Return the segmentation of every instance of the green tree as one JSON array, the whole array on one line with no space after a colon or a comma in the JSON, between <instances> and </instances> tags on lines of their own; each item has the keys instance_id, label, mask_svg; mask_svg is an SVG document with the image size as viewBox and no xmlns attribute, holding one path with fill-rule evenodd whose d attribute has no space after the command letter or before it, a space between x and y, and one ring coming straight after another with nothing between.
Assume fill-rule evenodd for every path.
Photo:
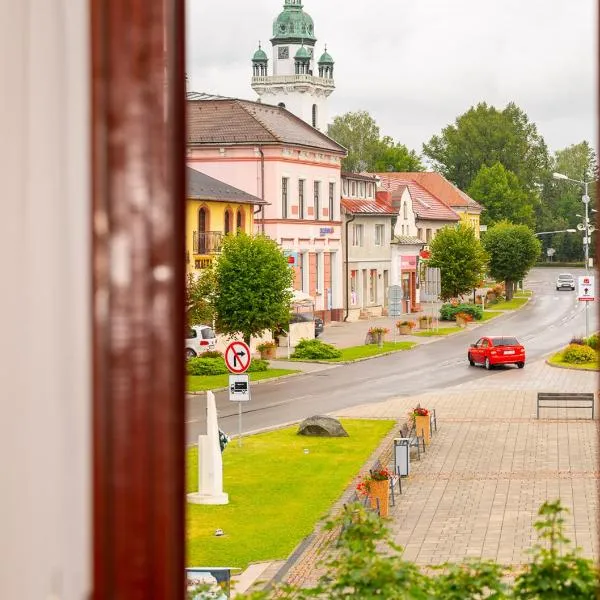
<instances>
[{"instance_id":1,"label":"green tree","mask_svg":"<svg viewBox=\"0 0 600 600\"><path fill-rule=\"evenodd\" d=\"M467 191L468 195L480 203L485 209L481 217L482 223L491 226L500 221L507 220L514 223L524 224L534 228L535 220L535 214L534 207L531 202L533 196L525 191L514 173L506 169L502 163L498 162L490 167L482 165Z\"/></svg>"},{"instance_id":2,"label":"green tree","mask_svg":"<svg viewBox=\"0 0 600 600\"><path fill-rule=\"evenodd\" d=\"M328 135L348 150L348 156L342 161L342 169L351 172L360 172L368 169L372 162L372 157L380 138L380 129L372 117L366 110L356 112L349 112L343 115L335 117L328 129Z\"/></svg>"},{"instance_id":3,"label":"green tree","mask_svg":"<svg viewBox=\"0 0 600 600\"><path fill-rule=\"evenodd\" d=\"M473 228L464 224L460 224L455 227L446 227L437 233L430 245L431 256L429 266L440 268L441 274L441 299L446 300L455 298L476 288L485 270L487 258L485 251L476 237Z\"/></svg>"},{"instance_id":4,"label":"green tree","mask_svg":"<svg viewBox=\"0 0 600 600\"><path fill-rule=\"evenodd\" d=\"M329 126L328 135L348 150L348 156L342 161L342 169L349 172L359 172L363 171L376 172L423 171L423 166L417 154L402 144L396 142L389 136L380 137L380 129L371 115L366 111L357 111L335 117L333 123Z\"/></svg>"},{"instance_id":5,"label":"green tree","mask_svg":"<svg viewBox=\"0 0 600 600\"><path fill-rule=\"evenodd\" d=\"M201 270L199 274L197 275L191 273L187 275L186 286L186 303L187 319L189 325L212 324L215 317L215 312L214 303L216 288L216 281L214 268L210 267Z\"/></svg>"},{"instance_id":6,"label":"green tree","mask_svg":"<svg viewBox=\"0 0 600 600\"><path fill-rule=\"evenodd\" d=\"M505 221L497 224L488 230L483 237L483 245L489 256L489 273L497 281L504 281L508 300L512 298L514 283L523 279L539 258L541 250L541 243L530 229L524 225L515 225Z\"/></svg>"},{"instance_id":7,"label":"green tree","mask_svg":"<svg viewBox=\"0 0 600 600\"><path fill-rule=\"evenodd\" d=\"M502 111L485 103L479 103L457 118L454 124L446 126L439 135L435 135L423 147L424 154L431 159L435 168L462 190L468 189L479 171L482 165L491 166L498 162L502 163L506 169L515 173L521 185L526 192L535 194L544 172L547 172L549 162L546 144L537 131L536 125L530 122L526 114L513 103L509 103Z\"/></svg>"},{"instance_id":8,"label":"green tree","mask_svg":"<svg viewBox=\"0 0 600 600\"><path fill-rule=\"evenodd\" d=\"M265 236L251 236L241 233L234 236L227 236L223 242L222 253L218 259L215 268L216 290L214 305L216 312L216 327L219 332L227 334L242 333L246 343L250 343L250 338L289 320L290 303L292 298L293 273L276 242Z\"/></svg>"}]
</instances>

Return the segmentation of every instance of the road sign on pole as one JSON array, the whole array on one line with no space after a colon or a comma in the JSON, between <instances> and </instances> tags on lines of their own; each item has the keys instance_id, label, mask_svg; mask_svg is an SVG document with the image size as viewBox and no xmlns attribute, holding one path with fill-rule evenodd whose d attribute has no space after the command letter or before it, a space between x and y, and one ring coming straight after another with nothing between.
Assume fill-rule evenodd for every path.
<instances>
[{"instance_id":1,"label":"road sign on pole","mask_svg":"<svg viewBox=\"0 0 600 600\"><path fill-rule=\"evenodd\" d=\"M246 373L241 375L229 375L229 400L231 401L246 402L250 400L249 376Z\"/></svg>"},{"instance_id":2,"label":"road sign on pole","mask_svg":"<svg viewBox=\"0 0 600 600\"><path fill-rule=\"evenodd\" d=\"M234 341L227 346L224 356L226 365L229 371L234 374L241 374L247 371L250 365L251 359L250 349L247 344L242 341Z\"/></svg>"},{"instance_id":3,"label":"road sign on pole","mask_svg":"<svg viewBox=\"0 0 600 600\"><path fill-rule=\"evenodd\" d=\"M590 275L586 275L584 276L578 276L578 300L586 302L595 301L595 277Z\"/></svg>"}]
</instances>

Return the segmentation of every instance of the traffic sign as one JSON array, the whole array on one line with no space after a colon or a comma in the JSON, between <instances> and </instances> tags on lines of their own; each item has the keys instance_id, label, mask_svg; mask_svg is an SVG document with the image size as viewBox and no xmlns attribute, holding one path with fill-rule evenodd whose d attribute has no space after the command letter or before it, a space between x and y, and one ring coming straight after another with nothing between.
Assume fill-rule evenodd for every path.
<instances>
[{"instance_id":1,"label":"traffic sign","mask_svg":"<svg viewBox=\"0 0 600 600\"><path fill-rule=\"evenodd\" d=\"M249 377L246 373L241 375L229 375L229 401L245 402L250 400L250 394Z\"/></svg>"},{"instance_id":2,"label":"traffic sign","mask_svg":"<svg viewBox=\"0 0 600 600\"><path fill-rule=\"evenodd\" d=\"M227 346L224 357L226 365L230 372L236 374L242 374L250 367L251 357L250 349L247 344L242 341L234 341Z\"/></svg>"},{"instance_id":3,"label":"traffic sign","mask_svg":"<svg viewBox=\"0 0 600 600\"><path fill-rule=\"evenodd\" d=\"M578 276L578 300L587 302L595 300L595 277L590 275L583 276Z\"/></svg>"}]
</instances>

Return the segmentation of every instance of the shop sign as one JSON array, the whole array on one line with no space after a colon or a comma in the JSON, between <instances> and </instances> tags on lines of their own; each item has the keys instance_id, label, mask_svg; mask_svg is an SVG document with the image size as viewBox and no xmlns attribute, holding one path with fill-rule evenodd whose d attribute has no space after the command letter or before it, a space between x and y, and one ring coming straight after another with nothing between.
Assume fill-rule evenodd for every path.
<instances>
[{"instance_id":1,"label":"shop sign","mask_svg":"<svg viewBox=\"0 0 600 600\"><path fill-rule=\"evenodd\" d=\"M415 256L401 256L401 270L416 270L417 262L417 257Z\"/></svg>"},{"instance_id":2,"label":"shop sign","mask_svg":"<svg viewBox=\"0 0 600 600\"><path fill-rule=\"evenodd\" d=\"M320 228L320 236L324 236L326 235L333 234L334 232L334 227L324 227Z\"/></svg>"}]
</instances>

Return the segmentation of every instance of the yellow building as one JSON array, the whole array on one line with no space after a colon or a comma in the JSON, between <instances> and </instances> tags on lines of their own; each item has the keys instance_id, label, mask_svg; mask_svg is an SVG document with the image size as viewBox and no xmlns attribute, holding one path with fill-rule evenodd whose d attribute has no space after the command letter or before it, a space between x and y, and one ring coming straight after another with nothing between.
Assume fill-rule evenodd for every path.
<instances>
[{"instance_id":1,"label":"yellow building","mask_svg":"<svg viewBox=\"0 0 600 600\"><path fill-rule=\"evenodd\" d=\"M196 272L208 266L220 252L224 236L240 231L250 234L254 232L254 210L267 203L259 198L202 173L188 166L187 173L186 240L186 259L188 272Z\"/></svg>"}]
</instances>

